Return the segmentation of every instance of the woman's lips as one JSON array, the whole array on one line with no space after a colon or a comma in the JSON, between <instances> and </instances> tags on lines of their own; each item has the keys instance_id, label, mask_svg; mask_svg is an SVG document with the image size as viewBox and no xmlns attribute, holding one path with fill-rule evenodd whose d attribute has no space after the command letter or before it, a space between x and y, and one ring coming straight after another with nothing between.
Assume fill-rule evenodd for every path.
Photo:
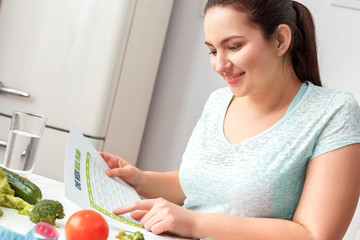
<instances>
[{"instance_id":1,"label":"woman's lips","mask_svg":"<svg viewBox=\"0 0 360 240\"><path fill-rule=\"evenodd\" d=\"M243 73L230 73L224 74L225 78L229 85L234 85L240 82L243 77L245 73L246 72L241 72Z\"/></svg>"}]
</instances>

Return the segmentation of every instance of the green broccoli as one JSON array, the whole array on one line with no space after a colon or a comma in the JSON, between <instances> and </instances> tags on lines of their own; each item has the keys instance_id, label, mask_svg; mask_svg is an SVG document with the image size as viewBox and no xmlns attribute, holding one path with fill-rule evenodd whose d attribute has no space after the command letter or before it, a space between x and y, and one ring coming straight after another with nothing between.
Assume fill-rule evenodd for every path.
<instances>
[{"instance_id":1,"label":"green broccoli","mask_svg":"<svg viewBox=\"0 0 360 240\"><path fill-rule=\"evenodd\" d=\"M65 215L63 206L60 202L53 200L43 199L45 200L41 200L34 205L34 207L30 213L30 220L35 223L42 222L46 222L54 226L56 226L55 224L55 220L64 218Z\"/></svg>"},{"instance_id":2,"label":"green broccoli","mask_svg":"<svg viewBox=\"0 0 360 240\"><path fill-rule=\"evenodd\" d=\"M117 236L115 237L121 240L145 240L143 235L142 233L138 231L132 234L127 235L124 230L121 230Z\"/></svg>"}]
</instances>

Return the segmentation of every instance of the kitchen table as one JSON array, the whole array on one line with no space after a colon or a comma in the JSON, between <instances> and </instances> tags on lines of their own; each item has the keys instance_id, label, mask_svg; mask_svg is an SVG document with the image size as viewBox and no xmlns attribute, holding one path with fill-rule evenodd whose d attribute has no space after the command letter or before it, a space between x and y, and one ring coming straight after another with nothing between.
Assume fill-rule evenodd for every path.
<instances>
[{"instance_id":1,"label":"kitchen table","mask_svg":"<svg viewBox=\"0 0 360 240\"><path fill-rule=\"evenodd\" d=\"M66 198L64 188L64 183L47 178L35 174L31 174L31 181L38 185L41 190L43 195L43 199L49 199L56 200L62 203L64 207L65 215L64 219L60 219L56 220L56 224L60 227L56 228L60 235L59 240L65 240L65 230L64 230L66 222L71 215L77 211L82 209ZM0 218L0 225L16 232L20 233L24 235L32 229L35 225L35 223L31 222L28 216L21 215L17 214L17 210L1 207L5 214ZM109 225L110 231L108 239L115 239L115 237L118 233L120 229L112 229Z\"/></svg>"}]
</instances>

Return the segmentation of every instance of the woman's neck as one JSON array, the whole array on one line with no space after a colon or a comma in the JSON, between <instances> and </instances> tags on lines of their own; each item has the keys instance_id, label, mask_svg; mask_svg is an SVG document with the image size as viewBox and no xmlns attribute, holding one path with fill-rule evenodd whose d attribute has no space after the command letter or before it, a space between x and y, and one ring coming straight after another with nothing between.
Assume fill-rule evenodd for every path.
<instances>
[{"instance_id":1,"label":"woman's neck","mask_svg":"<svg viewBox=\"0 0 360 240\"><path fill-rule=\"evenodd\" d=\"M287 109L299 90L302 83L297 77L294 71L291 71L292 67L289 72L283 72L282 76L280 76L272 83L259 90L259 91L251 95L246 96L233 99L236 101L246 109L255 113L259 115L270 113L274 111L278 111L282 109Z\"/></svg>"}]
</instances>

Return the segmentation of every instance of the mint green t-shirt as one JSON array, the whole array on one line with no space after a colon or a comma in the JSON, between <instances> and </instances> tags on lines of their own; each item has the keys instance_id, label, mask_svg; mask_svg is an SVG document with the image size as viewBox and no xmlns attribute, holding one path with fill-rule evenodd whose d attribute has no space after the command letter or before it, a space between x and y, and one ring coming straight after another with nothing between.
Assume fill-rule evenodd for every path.
<instances>
[{"instance_id":1,"label":"mint green t-shirt","mask_svg":"<svg viewBox=\"0 0 360 240\"><path fill-rule=\"evenodd\" d=\"M180 182L186 197L183 207L199 212L220 213L249 217L271 217L291 220L298 204L303 187L306 168L309 161L319 155L347 145L360 142L360 112L359 105L351 94L342 90L319 87L305 81L290 105L284 117L268 129L258 135L234 145L230 144L223 133L223 123L226 112L233 95L229 88L221 88L212 93L207 102L185 150L179 172Z\"/></svg>"}]
</instances>

